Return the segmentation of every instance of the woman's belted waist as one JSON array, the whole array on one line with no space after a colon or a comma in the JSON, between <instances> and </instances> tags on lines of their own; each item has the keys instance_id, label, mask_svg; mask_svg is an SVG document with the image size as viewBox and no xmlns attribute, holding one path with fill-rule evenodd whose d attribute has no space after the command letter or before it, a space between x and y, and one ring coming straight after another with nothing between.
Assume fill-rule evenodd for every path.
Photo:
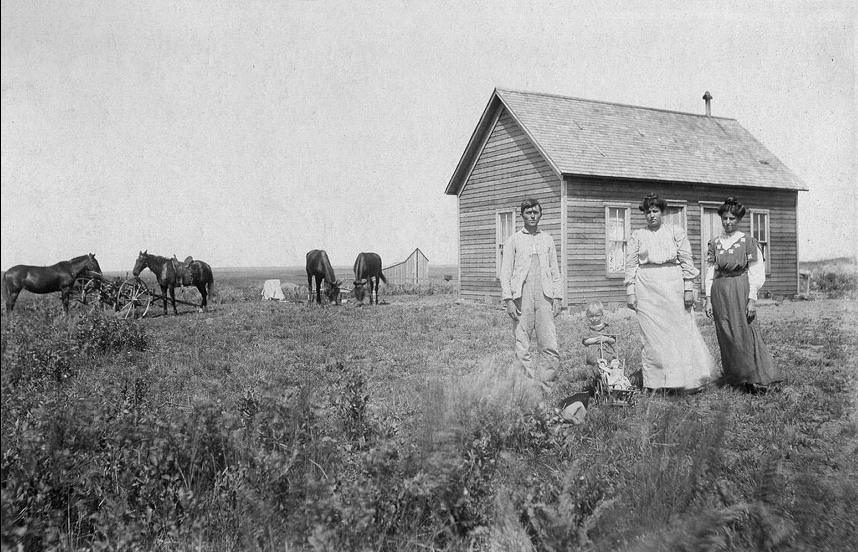
<instances>
[{"instance_id":1,"label":"woman's belted waist","mask_svg":"<svg viewBox=\"0 0 858 552\"><path fill-rule=\"evenodd\" d=\"M714 276L715 279L724 278L728 278L741 276L746 273L745 268L731 271L722 271L716 270Z\"/></svg>"},{"instance_id":2,"label":"woman's belted waist","mask_svg":"<svg viewBox=\"0 0 858 552\"><path fill-rule=\"evenodd\" d=\"M668 262L659 264L653 263L648 263L640 264L638 268L655 268L676 267L680 265L674 261L670 261Z\"/></svg>"}]
</instances>

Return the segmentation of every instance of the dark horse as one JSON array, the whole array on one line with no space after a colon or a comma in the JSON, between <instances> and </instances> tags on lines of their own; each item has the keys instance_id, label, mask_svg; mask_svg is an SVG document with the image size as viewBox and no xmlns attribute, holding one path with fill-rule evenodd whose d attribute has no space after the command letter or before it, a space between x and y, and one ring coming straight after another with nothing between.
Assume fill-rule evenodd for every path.
<instances>
[{"instance_id":1,"label":"dark horse","mask_svg":"<svg viewBox=\"0 0 858 552\"><path fill-rule=\"evenodd\" d=\"M164 306L164 315L167 315L167 290L169 289L170 297L175 316L177 313L175 298L175 287L193 286L197 288L201 295L202 299L201 307L203 311L207 311L207 297L211 293L214 283L212 269L207 263L197 260L188 260L184 263L180 263L174 259L150 254L146 250L138 254L132 273L137 278L145 268L149 268L155 275L163 296Z\"/></svg>"},{"instance_id":2,"label":"dark horse","mask_svg":"<svg viewBox=\"0 0 858 552\"><path fill-rule=\"evenodd\" d=\"M310 250L306 256L306 271L308 279L309 297L309 303L312 304L313 300L313 280L315 277L316 285L316 302L321 305L321 286L323 280L326 285L326 289L325 294L330 302L336 304L340 304L340 288L342 281L337 279L325 250Z\"/></svg>"},{"instance_id":3,"label":"dark horse","mask_svg":"<svg viewBox=\"0 0 858 552\"><path fill-rule=\"evenodd\" d=\"M20 292L25 290L38 294L44 294L60 291L64 311L68 315L69 307L69 298L76 280L80 277L93 272L101 275L100 266L92 253L48 266L15 265L2 275L2 295L6 305L7 313L11 314Z\"/></svg>"},{"instance_id":4,"label":"dark horse","mask_svg":"<svg viewBox=\"0 0 858 552\"><path fill-rule=\"evenodd\" d=\"M354 273L355 277L354 286L354 294L359 304L362 305L368 286L369 296L369 302L371 306L374 300L376 305L378 305L378 289L381 282L387 283L386 278L382 272L382 261L378 254L370 252L363 252L358 254L354 266Z\"/></svg>"}]
</instances>

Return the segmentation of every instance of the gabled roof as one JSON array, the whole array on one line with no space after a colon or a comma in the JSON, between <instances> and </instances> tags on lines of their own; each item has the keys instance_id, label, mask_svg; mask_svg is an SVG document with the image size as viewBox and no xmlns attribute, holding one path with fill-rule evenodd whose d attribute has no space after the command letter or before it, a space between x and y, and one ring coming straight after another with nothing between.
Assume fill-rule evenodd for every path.
<instances>
[{"instance_id":1,"label":"gabled roof","mask_svg":"<svg viewBox=\"0 0 858 552\"><path fill-rule=\"evenodd\" d=\"M495 89L444 193L457 195L461 192L501 110L506 108L558 175L585 175L623 179L667 181L799 190L807 190L806 185L734 119L677 112L545 94Z\"/></svg>"},{"instance_id":2,"label":"gabled roof","mask_svg":"<svg viewBox=\"0 0 858 552\"><path fill-rule=\"evenodd\" d=\"M428 262L428 258L422 251L419 247L413 250L404 260L394 263L393 264L383 268L384 271L388 268L392 268L399 265L403 264L413 257L418 254Z\"/></svg>"}]
</instances>

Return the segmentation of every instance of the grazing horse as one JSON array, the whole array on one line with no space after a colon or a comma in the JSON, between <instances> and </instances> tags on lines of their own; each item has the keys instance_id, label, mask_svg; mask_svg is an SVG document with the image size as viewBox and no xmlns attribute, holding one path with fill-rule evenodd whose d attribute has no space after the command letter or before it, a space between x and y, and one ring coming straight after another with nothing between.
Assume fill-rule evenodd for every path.
<instances>
[{"instance_id":1,"label":"grazing horse","mask_svg":"<svg viewBox=\"0 0 858 552\"><path fill-rule=\"evenodd\" d=\"M68 315L69 307L69 298L76 280L83 275L90 273L101 275L101 269L93 253L47 266L15 265L2 275L2 296L6 304L7 313L11 314L20 292L26 290L32 293L43 294L60 291L64 311Z\"/></svg>"},{"instance_id":2,"label":"grazing horse","mask_svg":"<svg viewBox=\"0 0 858 552\"><path fill-rule=\"evenodd\" d=\"M313 280L315 277L316 285L316 302L321 304L321 297L320 293L322 280L326 283L326 289L325 294L329 301L336 304L340 304L340 288L342 281L337 279L326 252L323 250L310 250L306 256L306 271L308 279L308 285L310 297L310 304L313 300Z\"/></svg>"},{"instance_id":3,"label":"grazing horse","mask_svg":"<svg viewBox=\"0 0 858 552\"><path fill-rule=\"evenodd\" d=\"M202 298L201 309L207 311L207 297L211 293L214 282L211 267L203 261L187 259L185 263L178 263L166 257L150 254L146 250L139 253L132 272L133 276L138 277L144 269L149 268L155 275L162 294L164 306L164 315L167 316L167 290L171 299L174 315L178 314L176 306L175 293L175 287L195 286L200 293Z\"/></svg>"},{"instance_id":4,"label":"grazing horse","mask_svg":"<svg viewBox=\"0 0 858 552\"><path fill-rule=\"evenodd\" d=\"M357 257L354 266L355 281L354 282L354 294L359 303L362 304L366 291L367 283L369 288L369 304L373 305L373 299L375 299L375 304L378 305L378 288L380 282L388 283L382 272L382 262L379 254L368 252L362 252Z\"/></svg>"}]
</instances>

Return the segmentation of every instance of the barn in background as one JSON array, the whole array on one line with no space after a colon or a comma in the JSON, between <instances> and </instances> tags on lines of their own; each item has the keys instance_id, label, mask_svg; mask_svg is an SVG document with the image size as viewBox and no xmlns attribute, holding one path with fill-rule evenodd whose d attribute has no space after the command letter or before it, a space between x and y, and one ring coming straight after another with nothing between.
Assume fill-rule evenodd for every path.
<instances>
[{"instance_id":1,"label":"barn in background","mask_svg":"<svg viewBox=\"0 0 858 552\"><path fill-rule=\"evenodd\" d=\"M383 269L383 273L387 279L388 283L395 284L418 284L428 282L428 260L418 247L404 261L387 267Z\"/></svg>"},{"instance_id":2,"label":"barn in background","mask_svg":"<svg viewBox=\"0 0 858 552\"><path fill-rule=\"evenodd\" d=\"M545 94L495 89L445 191L458 197L459 279L462 296L485 301L500 300L499 273L503 242L520 227L519 202L528 197L537 197L544 209L540 227L554 237L566 293L565 304L575 310L595 299L614 307L625 304L624 274L626 245L632 230L646 225L638 206L647 193L655 193L669 202L664 222L682 225L688 233L696 263L704 271L706 242L722 229L716 210L728 195L735 197L750 210L739 229L757 238L763 247L767 274L763 295L790 296L799 292L797 216L797 196L807 186L735 120L711 116L710 94L704 95L705 114L691 114ZM702 290L702 277L696 287Z\"/></svg>"}]
</instances>

